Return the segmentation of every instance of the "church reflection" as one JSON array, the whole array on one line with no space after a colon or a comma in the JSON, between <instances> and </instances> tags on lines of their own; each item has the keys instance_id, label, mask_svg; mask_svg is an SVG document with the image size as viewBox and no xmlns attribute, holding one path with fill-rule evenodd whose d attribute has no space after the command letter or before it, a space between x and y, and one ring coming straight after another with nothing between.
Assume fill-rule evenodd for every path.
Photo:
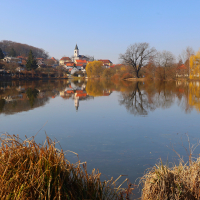
<instances>
[{"instance_id":1,"label":"church reflection","mask_svg":"<svg viewBox=\"0 0 200 200\"><path fill-rule=\"evenodd\" d=\"M60 96L65 99L73 98L72 99L74 100L74 104L76 111L78 111L79 105L79 101L90 100L90 99L94 99L94 97L87 94L86 89L85 91L86 85L84 82L81 86L79 86L72 82L72 83L69 84L68 87L64 88L66 89L60 92Z\"/></svg>"},{"instance_id":2,"label":"church reflection","mask_svg":"<svg viewBox=\"0 0 200 200\"><path fill-rule=\"evenodd\" d=\"M151 112L159 108L164 109L170 108L175 102L185 113L189 113L194 109L198 112L200 112L200 81L181 81L161 82L155 81L147 82L133 82L118 80L94 80L91 79L87 81L58 80L42 82L44 81L22 81L0 82L0 114L13 114L19 112L31 110L44 105L50 101L50 100L60 96L62 98L66 100L70 99L74 101L75 110L78 111L81 105L81 102L93 99L102 96L108 98L113 92L117 92L118 100L119 104L127 109L128 112L134 115L141 115L146 116Z\"/></svg>"}]
</instances>

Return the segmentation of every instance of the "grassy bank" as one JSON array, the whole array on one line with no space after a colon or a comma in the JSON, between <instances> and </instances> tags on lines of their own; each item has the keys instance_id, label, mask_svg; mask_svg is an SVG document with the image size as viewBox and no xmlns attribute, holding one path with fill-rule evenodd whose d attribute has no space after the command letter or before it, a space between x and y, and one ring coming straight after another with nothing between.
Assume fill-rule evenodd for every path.
<instances>
[{"instance_id":1,"label":"grassy bank","mask_svg":"<svg viewBox=\"0 0 200 200\"><path fill-rule=\"evenodd\" d=\"M126 189L119 188L115 188L115 181L112 179L108 181L101 182L100 179L101 173L94 169L91 174L88 174L86 167L86 163L80 163L80 161L74 164L71 163L66 159L63 151L59 150L55 147L56 143L47 137L46 142L42 145L38 144L33 140L35 138L23 140L16 136L7 134L3 134L0 139L1 143L0 152L0 199L50 199L60 199L58 200L67 199L73 200L92 199L129 199L129 195L131 192L131 184L128 185Z\"/></svg>"},{"instance_id":2,"label":"grassy bank","mask_svg":"<svg viewBox=\"0 0 200 200\"><path fill-rule=\"evenodd\" d=\"M163 165L162 161L154 167L149 171L142 177L141 182L143 186L142 195L142 200L151 200L149 199L156 200L191 200L200 199L200 157L194 161L190 160L189 164L182 161L177 165L171 168L165 165Z\"/></svg>"}]
</instances>

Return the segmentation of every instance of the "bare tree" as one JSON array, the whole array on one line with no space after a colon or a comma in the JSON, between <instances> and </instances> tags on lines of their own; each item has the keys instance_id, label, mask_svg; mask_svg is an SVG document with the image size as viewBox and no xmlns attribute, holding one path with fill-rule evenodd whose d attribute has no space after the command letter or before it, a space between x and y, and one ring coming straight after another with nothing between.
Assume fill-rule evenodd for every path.
<instances>
[{"instance_id":1,"label":"bare tree","mask_svg":"<svg viewBox=\"0 0 200 200\"><path fill-rule=\"evenodd\" d=\"M195 54L194 50L193 49L193 48L188 46L185 50L181 51L183 52L178 56L178 59L182 61L183 64L187 63L186 62L190 57L190 56Z\"/></svg>"},{"instance_id":2,"label":"bare tree","mask_svg":"<svg viewBox=\"0 0 200 200\"><path fill-rule=\"evenodd\" d=\"M195 54L194 50L193 49L193 48L188 46L185 50L181 51L183 52L178 56L179 62L180 63L184 64L186 69L186 73L185 70L183 73L185 73L189 74L189 60L190 56Z\"/></svg>"},{"instance_id":3,"label":"bare tree","mask_svg":"<svg viewBox=\"0 0 200 200\"><path fill-rule=\"evenodd\" d=\"M150 57L154 57L156 55L156 51L155 48L150 48L148 43L136 43L128 47L125 53L126 54L120 54L119 59L121 59L123 63L129 65L133 67L137 77L139 78L139 72L142 66L143 66L148 62Z\"/></svg>"},{"instance_id":4,"label":"bare tree","mask_svg":"<svg viewBox=\"0 0 200 200\"><path fill-rule=\"evenodd\" d=\"M164 51L162 52L158 52L156 56L156 63L157 67L165 69L163 71L164 73L163 78L166 79L167 79L167 76L171 78L171 77L176 74L173 73L172 66L173 68L176 60L174 55L169 51ZM171 73L166 73L169 72Z\"/></svg>"}]
</instances>

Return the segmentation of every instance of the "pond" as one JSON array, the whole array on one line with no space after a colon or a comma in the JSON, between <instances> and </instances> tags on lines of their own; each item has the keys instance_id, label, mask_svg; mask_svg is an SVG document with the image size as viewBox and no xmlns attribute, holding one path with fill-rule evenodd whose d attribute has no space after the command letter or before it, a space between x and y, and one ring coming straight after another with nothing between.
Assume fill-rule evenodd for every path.
<instances>
[{"instance_id":1,"label":"pond","mask_svg":"<svg viewBox=\"0 0 200 200\"><path fill-rule=\"evenodd\" d=\"M175 81L173 82L132 82L115 80L111 81L105 80L100 81L98 80L78 81L67 80L46 81L22 81L0 82L0 133L18 134L21 138L30 137L36 135L36 141L40 143L44 142L46 134L52 139L58 140L64 151L69 150L78 153L80 161L87 161L88 172L91 172L93 168L98 169L102 172L103 179L117 178L120 175L127 175L117 182L120 184L127 176L132 183L138 183L139 178L144 174L145 170L153 166L158 163L160 158L171 166L180 160L176 153L177 151L187 162L188 158L189 146L188 137L191 144L198 144L200 136L200 82ZM71 162L76 162L78 157L74 154L69 152L66 156ZM198 147L194 152L194 156L197 156L200 149Z\"/></svg>"}]
</instances>

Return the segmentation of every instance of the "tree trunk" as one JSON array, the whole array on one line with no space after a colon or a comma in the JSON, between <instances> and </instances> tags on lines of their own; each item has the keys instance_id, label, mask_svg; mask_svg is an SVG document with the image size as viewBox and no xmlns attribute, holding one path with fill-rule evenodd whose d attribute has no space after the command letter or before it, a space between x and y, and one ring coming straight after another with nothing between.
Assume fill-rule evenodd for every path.
<instances>
[{"instance_id":1,"label":"tree trunk","mask_svg":"<svg viewBox=\"0 0 200 200\"><path fill-rule=\"evenodd\" d=\"M139 72L140 71L136 70L136 75L138 79L139 77Z\"/></svg>"}]
</instances>

